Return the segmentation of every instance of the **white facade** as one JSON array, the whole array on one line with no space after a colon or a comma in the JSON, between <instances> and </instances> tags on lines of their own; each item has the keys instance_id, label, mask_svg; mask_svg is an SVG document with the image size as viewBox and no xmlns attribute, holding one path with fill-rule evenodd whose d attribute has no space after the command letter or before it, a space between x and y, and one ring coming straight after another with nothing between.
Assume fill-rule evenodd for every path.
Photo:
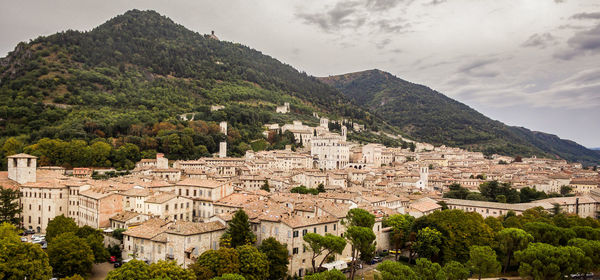
<instances>
[{"instance_id":1,"label":"white facade","mask_svg":"<svg viewBox=\"0 0 600 280\"><path fill-rule=\"evenodd\" d=\"M318 168L325 169L339 169L344 168L349 162L349 158L350 150L348 144L344 141L343 141L339 135L330 134L321 136L314 137L311 143L311 155L316 160Z\"/></svg>"}]
</instances>

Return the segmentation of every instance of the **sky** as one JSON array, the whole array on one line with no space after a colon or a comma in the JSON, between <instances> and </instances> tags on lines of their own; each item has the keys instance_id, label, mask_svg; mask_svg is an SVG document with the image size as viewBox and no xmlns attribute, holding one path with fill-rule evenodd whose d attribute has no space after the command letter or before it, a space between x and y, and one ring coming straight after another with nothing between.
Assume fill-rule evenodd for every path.
<instances>
[{"instance_id":1,"label":"sky","mask_svg":"<svg viewBox=\"0 0 600 280\"><path fill-rule=\"evenodd\" d=\"M19 42L69 29L86 31L130 9L155 10L194 31L205 34L213 30L220 39L247 45L311 75L326 76L372 69L387 71L403 79L429 87L466 104L491 118L513 125L554 134L589 147L600 147L600 1L596 0L307 0L218 0L158 1L154 0L132 1L114 0L92 1L83 0L19 1L0 0L0 57L4 57Z\"/></svg>"}]
</instances>

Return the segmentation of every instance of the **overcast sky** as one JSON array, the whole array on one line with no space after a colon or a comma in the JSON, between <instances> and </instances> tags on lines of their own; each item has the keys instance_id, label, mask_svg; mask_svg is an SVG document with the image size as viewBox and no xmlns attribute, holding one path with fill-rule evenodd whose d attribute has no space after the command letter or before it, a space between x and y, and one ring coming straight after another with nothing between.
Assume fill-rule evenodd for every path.
<instances>
[{"instance_id":1,"label":"overcast sky","mask_svg":"<svg viewBox=\"0 0 600 280\"><path fill-rule=\"evenodd\" d=\"M60 0L54 1L0 0L0 56L5 56L18 42L68 29L88 30L129 9L153 9L194 31L208 34L212 29L220 39L244 44L261 51L312 75L325 76L378 68L412 82L426 85L466 104L493 118L509 124L555 134L588 147L600 147L600 0L402 0L310 1L304 0L240 1L148 1L104 1Z\"/></svg>"}]
</instances>

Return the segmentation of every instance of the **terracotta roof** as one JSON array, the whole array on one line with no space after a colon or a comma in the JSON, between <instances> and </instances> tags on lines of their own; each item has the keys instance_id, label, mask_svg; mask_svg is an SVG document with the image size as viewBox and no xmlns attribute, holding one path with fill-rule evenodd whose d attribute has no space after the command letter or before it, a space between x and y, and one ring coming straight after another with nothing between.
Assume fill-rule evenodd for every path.
<instances>
[{"instance_id":1,"label":"terracotta roof","mask_svg":"<svg viewBox=\"0 0 600 280\"><path fill-rule=\"evenodd\" d=\"M123 211L121 212L120 212L111 217L110 219L113 220L121 222L126 222L142 214L134 212L128 211Z\"/></svg>"},{"instance_id":2,"label":"terracotta roof","mask_svg":"<svg viewBox=\"0 0 600 280\"><path fill-rule=\"evenodd\" d=\"M185 235L195 235L210 232L222 230L226 229L226 226L219 222L218 221L202 223L194 222L182 221L178 221L168 226L166 232L170 234Z\"/></svg>"},{"instance_id":3,"label":"terracotta roof","mask_svg":"<svg viewBox=\"0 0 600 280\"><path fill-rule=\"evenodd\" d=\"M208 179L187 178L187 179L182 180L175 185L188 186L193 186L207 188L216 188L221 186L226 183Z\"/></svg>"},{"instance_id":4,"label":"terracotta roof","mask_svg":"<svg viewBox=\"0 0 600 280\"><path fill-rule=\"evenodd\" d=\"M7 156L7 158L27 158L38 159L36 158L38 157L34 156L28 154L22 153L18 154L12 155L11 156Z\"/></svg>"},{"instance_id":5,"label":"terracotta roof","mask_svg":"<svg viewBox=\"0 0 600 280\"><path fill-rule=\"evenodd\" d=\"M176 194L165 192L161 192L156 194L146 199L146 203L154 203L161 204L171 200L172 199L176 198L177 196Z\"/></svg>"},{"instance_id":6,"label":"terracotta roof","mask_svg":"<svg viewBox=\"0 0 600 280\"><path fill-rule=\"evenodd\" d=\"M131 227L126 231L122 234L126 235L139 238L150 239L154 238L158 235L162 233L167 230L166 226L170 222L160 219L152 218L135 227Z\"/></svg>"}]
</instances>

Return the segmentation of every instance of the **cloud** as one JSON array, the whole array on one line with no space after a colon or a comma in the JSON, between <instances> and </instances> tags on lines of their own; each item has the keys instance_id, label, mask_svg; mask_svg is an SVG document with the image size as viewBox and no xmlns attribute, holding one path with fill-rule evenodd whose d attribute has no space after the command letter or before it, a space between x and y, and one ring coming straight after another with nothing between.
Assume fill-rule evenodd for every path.
<instances>
[{"instance_id":1,"label":"cloud","mask_svg":"<svg viewBox=\"0 0 600 280\"><path fill-rule=\"evenodd\" d=\"M433 0L427 4L431 5L437 5L447 2L447 0Z\"/></svg>"},{"instance_id":2,"label":"cloud","mask_svg":"<svg viewBox=\"0 0 600 280\"><path fill-rule=\"evenodd\" d=\"M553 36L549 33L537 34L537 33L532 35L520 46L526 47L530 47L545 48L550 44L555 43L556 40L554 36Z\"/></svg>"},{"instance_id":3,"label":"cloud","mask_svg":"<svg viewBox=\"0 0 600 280\"><path fill-rule=\"evenodd\" d=\"M389 38L387 38L377 43L376 44L377 49L383 49L383 48L391 43L391 39Z\"/></svg>"},{"instance_id":4,"label":"cloud","mask_svg":"<svg viewBox=\"0 0 600 280\"><path fill-rule=\"evenodd\" d=\"M403 2L407 2L407 4L413 3L412 2L412 0L407 1L403 0L367 0L365 4L365 5L369 10L376 11L385 11L394 8Z\"/></svg>"},{"instance_id":5,"label":"cloud","mask_svg":"<svg viewBox=\"0 0 600 280\"><path fill-rule=\"evenodd\" d=\"M402 22L402 19L382 19L373 23L373 25L377 26L380 31L387 33L398 33L402 31L406 32L411 27L411 23L399 23L397 22Z\"/></svg>"},{"instance_id":6,"label":"cloud","mask_svg":"<svg viewBox=\"0 0 600 280\"><path fill-rule=\"evenodd\" d=\"M322 29L323 31L330 32L346 27L357 28L363 25L366 21L366 16L352 16L359 12L360 8L360 2L354 1L342 1L337 3L329 10L325 12L313 13L298 13L297 16L302 19L308 24L315 25Z\"/></svg>"},{"instance_id":7,"label":"cloud","mask_svg":"<svg viewBox=\"0 0 600 280\"><path fill-rule=\"evenodd\" d=\"M590 29L583 31L577 33L569 39L568 39L567 43L570 48L557 52L554 56L561 59L565 60L569 60L579 55L593 55L597 54L600 49L600 23L594 27Z\"/></svg>"},{"instance_id":8,"label":"cloud","mask_svg":"<svg viewBox=\"0 0 600 280\"><path fill-rule=\"evenodd\" d=\"M574 15L569 18L573 19L577 19L581 20L588 19L600 19L600 12L587 13L585 12L583 13L574 14Z\"/></svg>"},{"instance_id":9,"label":"cloud","mask_svg":"<svg viewBox=\"0 0 600 280\"><path fill-rule=\"evenodd\" d=\"M475 77L490 78L498 76L500 73L497 71L486 69L488 65L493 64L499 60L495 58L491 58L489 59L476 59L471 62L464 65L458 68L459 72Z\"/></svg>"}]
</instances>

